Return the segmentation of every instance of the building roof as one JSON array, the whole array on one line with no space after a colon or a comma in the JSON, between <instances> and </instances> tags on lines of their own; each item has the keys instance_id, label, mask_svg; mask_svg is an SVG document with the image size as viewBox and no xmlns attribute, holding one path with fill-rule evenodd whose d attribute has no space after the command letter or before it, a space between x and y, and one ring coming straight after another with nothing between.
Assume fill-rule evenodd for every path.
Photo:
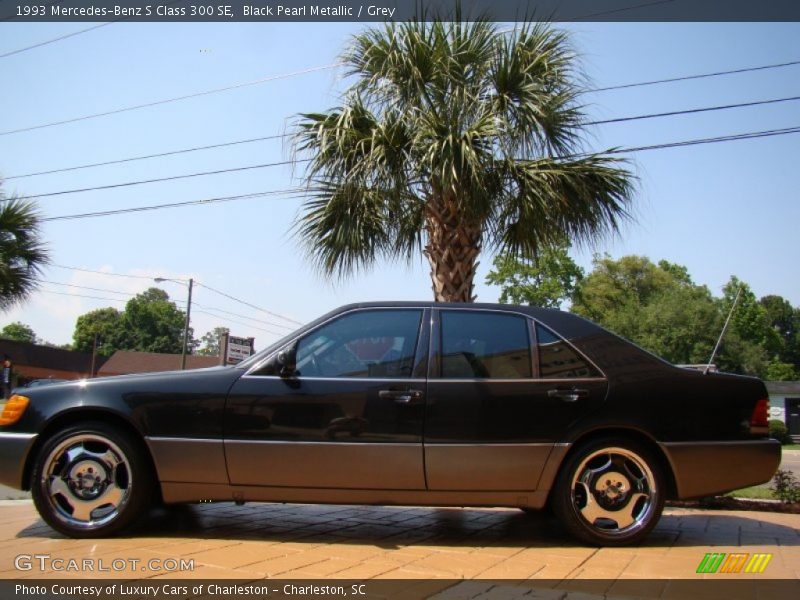
<instances>
[{"instance_id":1,"label":"building roof","mask_svg":"<svg viewBox=\"0 0 800 600\"><path fill-rule=\"evenodd\" d=\"M772 395L800 395L800 381L766 381L765 383L769 394Z\"/></svg>"},{"instance_id":2,"label":"building roof","mask_svg":"<svg viewBox=\"0 0 800 600\"><path fill-rule=\"evenodd\" d=\"M0 339L0 360L6 354L18 370L24 367L37 367L49 369L56 371L71 372L84 377L90 373L92 361L92 355L90 354L24 342L5 339ZM97 356L96 366L102 363L102 358Z\"/></svg>"},{"instance_id":3,"label":"building roof","mask_svg":"<svg viewBox=\"0 0 800 600\"><path fill-rule=\"evenodd\" d=\"M116 351L104 364L98 371L98 376L106 376L139 373L156 372L177 370L181 369L181 354L123 351ZM186 360L186 369L194 369L218 366L221 358L213 356L187 355Z\"/></svg>"}]
</instances>

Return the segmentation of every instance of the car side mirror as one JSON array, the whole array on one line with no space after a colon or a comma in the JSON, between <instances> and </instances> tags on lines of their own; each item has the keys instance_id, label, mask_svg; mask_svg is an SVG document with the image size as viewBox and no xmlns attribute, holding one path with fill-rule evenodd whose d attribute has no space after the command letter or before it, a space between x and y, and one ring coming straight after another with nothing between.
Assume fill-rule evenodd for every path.
<instances>
[{"instance_id":1,"label":"car side mirror","mask_svg":"<svg viewBox=\"0 0 800 600\"><path fill-rule=\"evenodd\" d=\"M277 356L277 359L279 374L282 378L288 378L294 376L296 373L296 364L297 344L295 342L280 351Z\"/></svg>"}]
</instances>

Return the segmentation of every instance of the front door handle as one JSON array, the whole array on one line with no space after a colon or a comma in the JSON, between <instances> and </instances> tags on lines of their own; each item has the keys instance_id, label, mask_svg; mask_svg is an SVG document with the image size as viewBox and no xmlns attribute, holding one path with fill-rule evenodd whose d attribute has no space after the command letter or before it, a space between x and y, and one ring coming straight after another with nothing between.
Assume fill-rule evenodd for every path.
<instances>
[{"instance_id":1,"label":"front door handle","mask_svg":"<svg viewBox=\"0 0 800 600\"><path fill-rule=\"evenodd\" d=\"M587 398L589 395L589 391L585 389L550 389L547 393L550 398L558 398L566 402L575 402L582 398Z\"/></svg>"},{"instance_id":2,"label":"front door handle","mask_svg":"<svg viewBox=\"0 0 800 600\"><path fill-rule=\"evenodd\" d=\"M380 390L378 393L379 398L384 399L392 399L399 404L411 404L422 399L422 392L419 390L410 389L412 390Z\"/></svg>"}]
</instances>

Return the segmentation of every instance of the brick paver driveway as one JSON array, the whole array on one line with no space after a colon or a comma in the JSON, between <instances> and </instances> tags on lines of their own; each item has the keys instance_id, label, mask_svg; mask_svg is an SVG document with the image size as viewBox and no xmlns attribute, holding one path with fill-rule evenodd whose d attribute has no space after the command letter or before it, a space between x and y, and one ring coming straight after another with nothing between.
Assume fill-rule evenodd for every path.
<instances>
[{"instance_id":1,"label":"brick paver driveway","mask_svg":"<svg viewBox=\"0 0 800 600\"><path fill-rule=\"evenodd\" d=\"M57 534L40 520L30 501L0 502L0 578L65 577L63 572L15 569L15 557L21 554L46 554L53 558L100 558L107 564L116 559L139 559L143 565L150 559L194 559L193 572L169 573L125 571L105 573L104 577L280 578L285 579L328 578L364 579L375 578L407 578L558 579L594 578L609 580L704 577L694 572L706 552L773 553L773 557L761 577L796 579L800 576L800 516L774 513L668 509L644 546L618 549L584 547L567 538L556 521L544 515L529 516L517 510L258 504L239 506L225 504L182 506L156 510L137 528L123 537L100 540L72 540Z\"/></svg>"}]
</instances>

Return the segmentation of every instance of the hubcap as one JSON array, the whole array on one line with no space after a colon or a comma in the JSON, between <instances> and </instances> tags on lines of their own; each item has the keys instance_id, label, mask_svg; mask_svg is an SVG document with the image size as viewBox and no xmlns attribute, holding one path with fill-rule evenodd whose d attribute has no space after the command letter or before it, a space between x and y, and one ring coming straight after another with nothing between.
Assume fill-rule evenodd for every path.
<instances>
[{"instance_id":1,"label":"hubcap","mask_svg":"<svg viewBox=\"0 0 800 600\"><path fill-rule=\"evenodd\" d=\"M57 518L70 526L88 529L100 527L114 519L128 501L132 487L131 469L128 460L118 446L102 436L93 434L82 434L65 439L47 457L41 483L45 496Z\"/></svg>"},{"instance_id":2,"label":"hubcap","mask_svg":"<svg viewBox=\"0 0 800 600\"><path fill-rule=\"evenodd\" d=\"M635 453L623 448L613 447L599 450L586 457L575 472L571 487L572 505L581 518L599 533L612 536L624 535L643 527L648 523L655 509L656 483L651 470L645 461Z\"/></svg>"}]
</instances>

